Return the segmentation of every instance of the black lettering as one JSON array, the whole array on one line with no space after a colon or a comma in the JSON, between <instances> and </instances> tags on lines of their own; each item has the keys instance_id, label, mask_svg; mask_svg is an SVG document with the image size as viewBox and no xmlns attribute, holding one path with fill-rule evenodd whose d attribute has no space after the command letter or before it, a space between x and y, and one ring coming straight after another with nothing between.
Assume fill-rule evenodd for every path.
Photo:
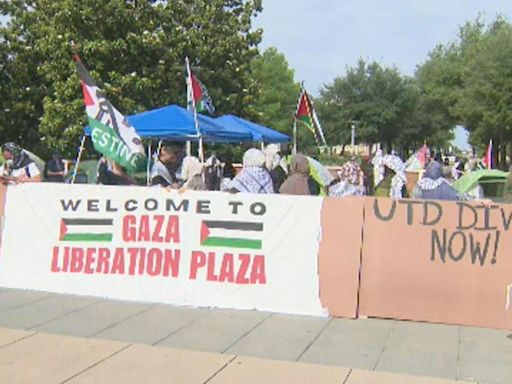
<instances>
[{"instance_id":1,"label":"black lettering","mask_svg":"<svg viewBox=\"0 0 512 384\"><path fill-rule=\"evenodd\" d=\"M494 248L493 257L491 261L491 265L492 263L493 265L497 263L497 254L500 238L501 233L500 231L496 231L495 242Z\"/></svg>"},{"instance_id":2,"label":"black lettering","mask_svg":"<svg viewBox=\"0 0 512 384\"><path fill-rule=\"evenodd\" d=\"M412 225L413 223L414 215L413 217L414 211L414 205L417 204L415 205L423 204L423 202L411 200L400 200L399 204L403 204L407 205L407 223L408 225Z\"/></svg>"},{"instance_id":3,"label":"black lettering","mask_svg":"<svg viewBox=\"0 0 512 384\"><path fill-rule=\"evenodd\" d=\"M469 234L470 242L470 247L472 263L476 265L477 259L480 263L480 266L484 266L487 255L490 239L492 235L490 233L486 235L485 244L482 251L480 242L475 240L473 234Z\"/></svg>"},{"instance_id":4,"label":"black lettering","mask_svg":"<svg viewBox=\"0 0 512 384\"><path fill-rule=\"evenodd\" d=\"M492 227L490 221L490 217L491 209L498 209L498 207L496 206L492 206L490 207L479 207L479 208L484 210L484 220L483 227L475 227L475 230L485 231L490 230L497 230L497 226Z\"/></svg>"},{"instance_id":5,"label":"black lettering","mask_svg":"<svg viewBox=\"0 0 512 384\"><path fill-rule=\"evenodd\" d=\"M81 199L79 200L65 200L61 199L60 201L63 209L65 211L67 211L71 209L72 211L76 211L80 205L81 201Z\"/></svg>"},{"instance_id":6,"label":"black lettering","mask_svg":"<svg viewBox=\"0 0 512 384\"><path fill-rule=\"evenodd\" d=\"M512 211L509 215L507 219L505 216L505 210L502 208L500 209L503 223L504 229L507 230L509 229L512 221Z\"/></svg>"},{"instance_id":7,"label":"black lettering","mask_svg":"<svg viewBox=\"0 0 512 384\"><path fill-rule=\"evenodd\" d=\"M464 256L466 252L467 245L467 241L466 237L464 233L460 231L455 231L451 236L449 242L448 249L448 253L450 257L453 261L460 261ZM453 243L457 235L458 236L462 239L462 243L458 254L454 254Z\"/></svg>"},{"instance_id":8,"label":"black lettering","mask_svg":"<svg viewBox=\"0 0 512 384\"><path fill-rule=\"evenodd\" d=\"M389 212L387 216L385 216L381 214L378 202L379 200L380 199L376 198L374 200L374 213L377 218L382 221L390 221L394 216L396 209L396 201L392 199L392 204Z\"/></svg>"},{"instance_id":9,"label":"black lettering","mask_svg":"<svg viewBox=\"0 0 512 384\"><path fill-rule=\"evenodd\" d=\"M99 200L95 199L93 200L87 200L87 210L90 212L99 212Z\"/></svg>"},{"instance_id":10,"label":"black lettering","mask_svg":"<svg viewBox=\"0 0 512 384\"><path fill-rule=\"evenodd\" d=\"M125 210L128 212L132 212L136 210L137 210L138 204L137 206L137 201L133 199L130 199L125 202Z\"/></svg>"},{"instance_id":11,"label":"black lettering","mask_svg":"<svg viewBox=\"0 0 512 384\"><path fill-rule=\"evenodd\" d=\"M118 208L112 206L112 201L109 199L107 199L106 207L106 211L109 212L117 212L118 210Z\"/></svg>"},{"instance_id":12,"label":"black lettering","mask_svg":"<svg viewBox=\"0 0 512 384\"><path fill-rule=\"evenodd\" d=\"M211 201L207 200L198 200L197 203L196 212L199 214L210 214L211 212L210 207Z\"/></svg>"},{"instance_id":13,"label":"black lettering","mask_svg":"<svg viewBox=\"0 0 512 384\"><path fill-rule=\"evenodd\" d=\"M440 220L443 214L442 206L439 203L431 201L426 201L424 202L423 211L423 225L427 226L431 226L437 224ZM433 219L429 219L429 207L435 207L437 210L437 216Z\"/></svg>"},{"instance_id":14,"label":"black lettering","mask_svg":"<svg viewBox=\"0 0 512 384\"><path fill-rule=\"evenodd\" d=\"M444 264L446 262L445 260L447 248L446 237L447 239L447 230L443 228L442 234L443 232L443 237L442 242L441 242L438 231L436 230L432 230L432 235L431 240L432 238L431 247L431 261L435 261L436 249L437 248L438 253L441 260Z\"/></svg>"},{"instance_id":15,"label":"black lettering","mask_svg":"<svg viewBox=\"0 0 512 384\"><path fill-rule=\"evenodd\" d=\"M458 208L459 206L458 221L457 230L465 230L473 228L476 224L478 220L478 218L477 211L470 205L466 203L462 202L457 202ZM472 213L473 215L473 221L471 224L467 225L463 225L464 211L465 209Z\"/></svg>"},{"instance_id":16,"label":"black lettering","mask_svg":"<svg viewBox=\"0 0 512 384\"><path fill-rule=\"evenodd\" d=\"M231 201L227 204L230 205L232 208L232 213L234 214L238 214L238 207L243 205L243 203L238 201Z\"/></svg>"},{"instance_id":17,"label":"black lettering","mask_svg":"<svg viewBox=\"0 0 512 384\"><path fill-rule=\"evenodd\" d=\"M259 202L251 204L250 209L250 210L253 215L260 216L264 215L266 212L266 207L263 203Z\"/></svg>"},{"instance_id":18,"label":"black lettering","mask_svg":"<svg viewBox=\"0 0 512 384\"><path fill-rule=\"evenodd\" d=\"M156 199L152 198L145 200L144 205L145 209L148 211L154 211L158 209L158 202Z\"/></svg>"},{"instance_id":19,"label":"black lettering","mask_svg":"<svg viewBox=\"0 0 512 384\"><path fill-rule=\"evenodd\" d=\"M166 210L169 211L173 210L173 211L177 212L181 211L186 212L188 212L189 206L189 201L188 199L182 200L178 206L175 204L174 200L170 199L169 198L166 202Z\"/></svg>"}]
</instances>

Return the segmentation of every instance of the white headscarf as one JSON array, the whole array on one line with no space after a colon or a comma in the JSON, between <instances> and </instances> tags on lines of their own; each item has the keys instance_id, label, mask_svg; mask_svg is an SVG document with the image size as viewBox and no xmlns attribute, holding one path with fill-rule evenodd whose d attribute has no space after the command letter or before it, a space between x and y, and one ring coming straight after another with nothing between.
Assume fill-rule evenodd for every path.
<instances>
[{"instance_id":1,"label":"white headscarf","mask_svg":"<svg viewBox=\"0 0 512 384\"><path fill-rule=\"evenodd\" d=\"M264 153L260 150L255 148L250 148L252 149L247 150L244 155L243 158L243 167L262 167L265 165L266 161L266 157Z\"/></svg>"},{"instance_id":2,"label":"white headscarf","mask_svg":"<svg viewBox=\"0 0 512 384\"><path fill-rule=\"evenodd\" d=\"M280 165L280 160L281 160L279 155L280 149L279 145L275 144L270 144L265 148L264 152L266 157L266 168L270 171L276 168Z\"/></svg>"},{"instance_id":3,"label":"white headscarf","mask_svg":"<svg viewBox=\"0 0 512 384\"><path fill-rule=\"evenodd\" d=\"M192 179L193 177L197 175L201 175L203 170L203 165L196 157L190 156L188 156L184 158L182 165L182 174L183 180L187 181Z\"/></svg>"}]
</instances>

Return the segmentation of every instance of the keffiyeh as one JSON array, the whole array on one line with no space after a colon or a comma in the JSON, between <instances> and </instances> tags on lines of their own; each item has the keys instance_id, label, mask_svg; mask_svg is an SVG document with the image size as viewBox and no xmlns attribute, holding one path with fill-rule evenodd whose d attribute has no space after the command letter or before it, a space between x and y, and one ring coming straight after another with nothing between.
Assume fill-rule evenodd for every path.
<instances>
[{"instance_id":1,"label":"keffiyeh","mask_svg":"<svg viewBox=\"0 0 512 384\"><path fill-rule=\"evenodd\" d=\"M244 166L244 167L229 184L229 189L233 188L240 192L253 193L274 193L272 180L267 170L258 166Z\"/></svg>"},{"instance_id":2,"label":"keffiyeh","mask_svg":"<svg viewBox=\"0 0 512 384\"><path fill-rule=\"evenodd\" d=\"M377 167L380 173L379 178L379 184L384 178L384 174L385 166L392 170L395 174L391 181L390 198L402 198L402 189L406 182L405 171L405 166L402 160L398 156L394 155L386 155L384 156L377 154L372 161L372 164Z\"/></svg>"}]
</instances>

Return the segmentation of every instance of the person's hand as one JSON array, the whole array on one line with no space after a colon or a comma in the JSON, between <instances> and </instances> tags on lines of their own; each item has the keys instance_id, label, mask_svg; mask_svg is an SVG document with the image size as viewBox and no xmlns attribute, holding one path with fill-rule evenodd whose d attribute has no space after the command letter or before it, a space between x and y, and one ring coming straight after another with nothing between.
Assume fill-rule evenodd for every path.
<instances>
[{"instance_id":1,"label":"person's hand","mask_svg":"<svg viewBox=\"0 0 512 384\"><path fill-rule=\"evenodd\" d=\"M481 198L479 199L472 200L474 201L472 202L483 205L487 207L491 207L494 203L491 199Z\"/></svg>"}]
</instances>

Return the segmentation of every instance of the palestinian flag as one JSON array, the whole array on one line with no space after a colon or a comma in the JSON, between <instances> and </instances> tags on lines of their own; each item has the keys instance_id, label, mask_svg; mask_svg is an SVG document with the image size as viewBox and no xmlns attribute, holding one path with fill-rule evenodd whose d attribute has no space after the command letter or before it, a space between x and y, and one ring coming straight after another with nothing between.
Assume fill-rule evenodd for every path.
<instances>
[{"instance_id":1,"label":"palestinian flag","mask_svg":"<svg viewBox=\"0 0 512 384\"><path fill-rule=\"evenodd\" d=\"M294 116L297 121L302 122L314 135L318 146L326 146L326 143L322 127L321 126L318 117L314 108L310 97L304 88L303 88L300 95L295 116Z\"/></svg>"},{"instance_id":2,"label":"palestinian flag","mask_svg":"<svg viewBox=\"0 0 512 384\"><path fill-rule=\"evenodd\" d=\"M113 219L98 219L76 218L61 218L59 241L82 242L111 242L113 237L112 231L113 225Z\"/></svg>"},{"instance_id":3,"label":"palestinian flag","mask_svg":"<svg viewBox=\"0 0 512 384\"><path fill-rule=\"evenodd\" d=\"M102 154L131 171L142 169L145 163L145 151L140 138L133 127L129 124L125 117L107 100L104 93L96 84L89 74L78 55L74 55L74 59L76 63L80 79L86 111L91 132L91 138L95 149Z\"/></svg>"},{"instance_id":4,"label":"palestinian flag","mask_svg":"<svg viewBox=\"0 0 512 384\"><path fill-rule=\"evenodd\" d=\"M493 167L493 147L492 140L490 140L489 144L486 150L484 157L482 158L482 162L485 168L488 169L492 169Z\"/></svg>"},{"instance_id":5,"label":"palestinian flag","mask_svg":"<svg viewBox=\"0 0 512 384\"><path fill-rule=\"evenodd\" d=\"M188 110L192 111L194 110L199 113L204 113L213 114L215 110L212 100L206 88L192 72L189 63L188 59L186 59L187 73L187 106Z\"/></svg>"},{"instance_id":6,"label":"palestinian flag","mask_svg":"<svg viewBox=\"0 0 512 384\"><path fill-rule=\"evenodd\" d=\"M202 246L230 248L249 249L258 250L262 248L262 242L261 237L263 229L263 223L259 222L220 221L202 221L200 236L200 242Z\"/></svg>"}]
</instances>

